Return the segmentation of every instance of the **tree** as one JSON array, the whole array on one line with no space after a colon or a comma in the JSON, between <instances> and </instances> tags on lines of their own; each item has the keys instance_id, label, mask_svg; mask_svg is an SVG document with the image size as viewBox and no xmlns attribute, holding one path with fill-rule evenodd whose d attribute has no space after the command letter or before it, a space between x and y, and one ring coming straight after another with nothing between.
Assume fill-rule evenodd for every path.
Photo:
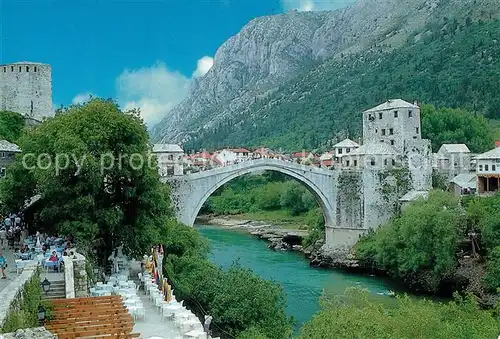
<instances>
[{"instance_id":1,"label":"tree","mask_svg":"<svg viewBox=\"0 0 500 339\"><path fill-rule=\"evenodd\" d=\"M108 100L92 99L86 104L73 106L24 135L19 141L24 157L15 161L14 170L7 173L7 183L2 186L2 200L8 200L11 207L21 208L20 202L29 198L30 194L39 193L42 201L37 208L38 222L51 228L52 233L72 234L81 245L97 249L101 260L106 261L113 248L122 244L126 253L137 256L147 252L151 245L159 242L168 220L173 215L170 207L169 188L160 182L155 159L149 158L150 148L146 127L136 115L122 113L114 102Z\"/></svg>"},{"instance_id":2,"label":"tree","mask_svg":"<svg viewBox=\"0 0 500 339\"><path fill-rule=\"evenodd\" d=\"M373 234L359 242L356 246L356 250L360 259L368 263L375 263L378 267L388 270L392 276L403 280L411 286L429 292L436 292L441 282L453 274L458 263L455 254L457 250L459 240L465 235L465 224L461 216L466 214L460 208L457 198L447 192L437 191L432 191L427 200L419 200L411 204L400 217L392 220L387 224L381 227Z\"/></svg>"},{"instance_id":3,"label":"tree","mask_svg":"<svg viewBox=\"0 0 500 339\"><path fill-rule=\"evenodd\" d=\"M7 111L0 111L0 140L4 139L10 142L16 142L21 135L21 133L24 127L24 119L22 115L18 113Z\"/></svg>"},{"instance_id":4,"label":"tree","mask_svg":"<svg viewBox=\"0 0 500 339\"><path fill-rule=\"evenodd\" d=\"M456 297L455 301L444 304L426 300L414 301L407 296L397 297L395 307L389 307L369 300L367 291L356 289L347 289L345 296L333 298L323 297L321 302L322 310L308 323L304 325L299 338L306 339L332 338L332 334L338 339L359 338L388 339L396 338L400 339L427 338L443 339L452 338L468 338L472 339L497 338L500 323L493 311L482 310L471 295L464 298Z\"/></svg>"},{"instance_id":5,"label":"tree","mask_svg":"<svg viewBox=\"0 0 500 339\"><path fill-rule=\"evenodd\" d=\"M437 109L432 105L424 105L421 110L422 118L422 126L423 138L430 139L432 143L433 150L437 151L442 144L447 143L463 143L468 145L472 152L484 152L492 148L493 143L493 132L489 123L483 116L477 116L467 111L461 109L443 108Z\"/></svg>"}]
</instances>

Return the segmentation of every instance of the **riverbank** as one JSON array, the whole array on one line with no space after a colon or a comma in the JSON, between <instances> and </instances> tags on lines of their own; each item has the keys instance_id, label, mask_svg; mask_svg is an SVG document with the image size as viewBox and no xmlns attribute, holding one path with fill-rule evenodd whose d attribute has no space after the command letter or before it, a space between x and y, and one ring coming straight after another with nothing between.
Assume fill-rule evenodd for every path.
<instances>
[{"instance_id":1,"label":"riverbank","mask_svg":"<svg viewBox=\"0 0 500 339\"><path fill-rule=\"evenodd\" d=\"M303 240L308 236L309 232L304 230L289 228L289 223L270 223L269 221L253 220L244 219L244 215L234 216L223 216L203 215L198 217L199 223L217 226L229 229L237 229L245 231L252 235L269 242L268 248L277 251L294 251L303 253L309 261L310 266L324 268L337 268L346 270L355 273L385 275L385 272L376 271L371 267L365 267L356 259L354 253L338 252L327 251L323 248L324 240L320 240L313 244L307 247L303 247Z\"/></svg>"}]
</instances>

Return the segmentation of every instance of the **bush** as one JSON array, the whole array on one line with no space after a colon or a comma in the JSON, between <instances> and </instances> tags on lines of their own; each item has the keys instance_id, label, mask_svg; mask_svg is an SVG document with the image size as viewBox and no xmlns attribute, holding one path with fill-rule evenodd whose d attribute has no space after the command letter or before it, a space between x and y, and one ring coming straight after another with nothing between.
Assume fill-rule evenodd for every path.
<instances>
[{"instance_id":1,"label":"bush","mask_svg":"<svg viewBox=\"0 0 500 339\"><path fill-rule=\"evenodd\" d=\"M425 338L441 339L456 338L479 339L497 337L500 323L494 312L481 310L474 298L469 296L464 299L457 297L455 301L446 304L438 303L426 300L414 301L407 296L397 298L397 305L391 308L369 301L367 292L356 289L350 289L346 291L347 303L345 298L324 299L322 303L322 310L308 323L303 326L299 339L331 338L345 339L358 338L390 339L395 338L402 339Z\"/></svg>"}]
</instances>

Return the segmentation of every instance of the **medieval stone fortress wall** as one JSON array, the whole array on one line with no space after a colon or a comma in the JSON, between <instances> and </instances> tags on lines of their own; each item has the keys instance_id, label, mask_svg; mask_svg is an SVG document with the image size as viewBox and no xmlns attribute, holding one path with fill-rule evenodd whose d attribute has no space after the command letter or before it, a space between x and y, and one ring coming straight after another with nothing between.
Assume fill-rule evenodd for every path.
<instances>
[{"instance_id":1,"label":"medieval stone fortress wall","mask_svg":"<svg viewBox=\"0 0 500 339\"><path fill-rule=\"evenodd\" d=\"M23 114L26 118L40 121L43 116L51 115L53 109L52 104L52 65L32 62L18 62L16 63L0 65L0 111L11 111Z\"/></svg>"}]
</instances>

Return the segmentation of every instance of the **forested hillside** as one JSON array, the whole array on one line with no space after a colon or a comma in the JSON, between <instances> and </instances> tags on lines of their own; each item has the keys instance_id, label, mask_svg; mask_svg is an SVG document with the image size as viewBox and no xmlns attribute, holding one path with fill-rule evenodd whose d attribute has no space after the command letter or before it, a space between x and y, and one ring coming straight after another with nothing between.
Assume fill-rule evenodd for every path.
<instances>
[{"instance_id":1,"label":"forested hillside","mask_svg":"<svg viewBox=\"0 0 500 339\"><path fill-rule=\"evenodd\" d=\"M387 52L380 46L363 53L331 59L312 71L294 80L268 97L256 99L248 110L221 123L215 129L202 132L185 147L190 148L215 148L240 145L251 146L265 145L273 148L296 149L304 148L311 149L317 148L330 139L347 135L354 137L361 134L361 111L391 98L402 98L409 101L417 100L422 103L429 103L439 107L445 106L464 109L476 114L482 114L491 119L500 119L500 40L500 20L472 22L470 18L461 23L445 17L439 23L429 24L423 33L410 37L403 47Z\"/></svg>"}]
</instances>

